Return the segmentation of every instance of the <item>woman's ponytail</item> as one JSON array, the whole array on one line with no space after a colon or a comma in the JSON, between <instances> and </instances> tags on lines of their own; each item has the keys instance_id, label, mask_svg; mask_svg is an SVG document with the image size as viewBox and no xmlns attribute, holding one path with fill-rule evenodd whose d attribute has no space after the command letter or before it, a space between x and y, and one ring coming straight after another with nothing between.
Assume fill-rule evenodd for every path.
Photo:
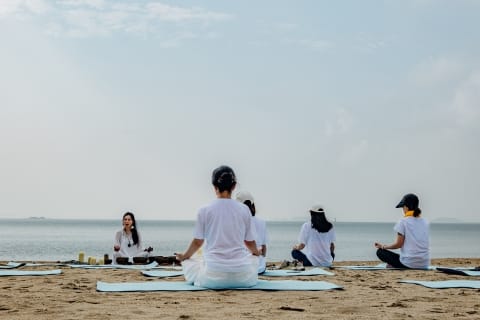
<instances>
[{"instance_id":1,"label":"woman's ponytail","mask_svg":"<svg viewBox=\"0 0 480 320\"><path fill-rule=\"evenodd\" d=\"M421 209L417 207L418 208L414 209L414 211L413 216L416 217L420 216L421 212Z\"/></svg>"}]
</instances>

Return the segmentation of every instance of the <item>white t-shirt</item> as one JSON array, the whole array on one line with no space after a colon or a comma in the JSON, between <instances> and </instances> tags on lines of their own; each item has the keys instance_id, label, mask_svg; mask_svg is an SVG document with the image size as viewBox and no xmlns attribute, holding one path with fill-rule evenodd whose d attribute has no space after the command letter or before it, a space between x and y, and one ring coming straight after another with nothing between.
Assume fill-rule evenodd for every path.
<instances>
[{"instance_id":1,"label":"white t-shirt","mask_svg":"<svg viewBox=\"0 0 480 320\"><path fill-rule=\"evenodd\" d=\"M267 245L268 241L268 236L267 232L266 223L265 221L253 215L252 219L254 223L256 234L255 240L258 248L262 249L261 248L262 245ZM258 268L259 273L261 273L265 271L266 267L266 257L262 255L260 256L259 257L259 270Z\"/></svg>"},{"instance_id":2,"label":"white t-shirt","mask_svg":"<svg viewBox=\"0 0 480 320\"><path fill-rule=\"evenodd\" d=\"M331 255L330 246L336 239L334 228L333 226L328 232L322 233L312 228L310 221L304 223L301 229L298 241L306 245L303 251L314 267L315 266L331 266L333 259Z\"/></svg>"},{"instance_id":3,"label":"white t-shirt","mask_svg":"<svg viewBox=\"0 0 480 320\"><path fill-rule=\"evenodd\" d=\"M127 235L123 229L116 232L115 236L115 240L114 244L120 246L120 250L114 253L114 257L138 257L146 255L143 250L141 236L137 229L138 239L138 243L134 245L133 243L132 234Z\"/></svg>"},{"instance_id":4,"label":"white t-shirt","mask_svg":"<svg viewBox=\"0 0 480 320\"><path fill-rule=\"evenodd\" d=\"M406 217L398 221L394 228L395 231L405 237L403 246L400 250L400 262L410 268L428 268L430 263L429 244L429 224L425 218Z\"/></svg>"},{"instance_id":5,"label":"white t-shirt","mask_svg":"<svg viewBox=\"0 0 480 320\"><path fill-rule=\"evenodd\" d=\"M248 207L235 200L229 199L216 199L208 205L199 209L194 231L194 239L202 239L205 241L203 254L207 270L226 272L241 272L245 270L249 270L251 265L250 252L246 247L244 241L250 241L255 240L255 227Z\"/></svg>"}]
</instances>

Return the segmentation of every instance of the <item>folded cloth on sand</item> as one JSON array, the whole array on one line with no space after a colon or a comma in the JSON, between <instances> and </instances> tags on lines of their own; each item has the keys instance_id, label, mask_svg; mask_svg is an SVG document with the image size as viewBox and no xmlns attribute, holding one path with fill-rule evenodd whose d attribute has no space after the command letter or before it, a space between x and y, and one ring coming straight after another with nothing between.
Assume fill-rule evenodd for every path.
<instances>
[{"instance_id":1,"label":"folded cloth on sand","mask_svg":"<svg viewBox=\"0 0 480 320\"><path fill-rule=\"evenodd\" d=\"M405 283L416 284L421 285L425 287L436 289L457 288L467 288L480 289L480 281L470 280L458 280L436 281L429 281L407 280L402 280L398 282Z\"/></svg>"},{"instance_id":2,"label":"folded cloth on sand","mask_svg":"<svg viewBox=\"0 0 480 320\"><path fill-rule=\"evenodd\" d=\"M150 282L118 283L113 283L97 282L97 291L108 292L122 292L145 291L191 291L212 290L207 288L195 286L186 282L172 281L148 281ZM316 291L336 289L342 289L342 287L332 283L321 281L309 281L287 280L273 281L263 280L259 280L256 285L248 288L230 288L218 289L221 290L259 290L278 291L282 290L291 291Z\"/></svg>"},{"instance_id":3,"label":"folded cloth on sand","mask_svg":"<svg viewBox=\"0 0 480 320\"><path fill-rule=\"evenodd\" d=\"M480 270L476 270L460 268L449 268L437 267L436 270L449 274L461 275L466 276L480 276Z\"/></svg>"},{"instance_id":4,"label":"folded cloth on sand","mask_svg":"<svg viewBox=\"0 0 480 320\"><path fill-rule=\"evenodd\" d=\"M263 273L259 276L278 277L299 276L306 276L327 275L334 275L334 273L332 273L323 269L319 268L311 268L313 269L301 270L290 270L286 269L276 270L268 270L268 269Z\"/></svg>"},{"instance_id":5,"label":"folded cloth on sand","mask_svg":"<svg viewBox=\"0 0 480 320\"><path fill-rule=\"evenodd\" d=\"M12 269L20 267L25 265L25 263L11 262L9 262L5 265L0 265L0 269Z\"/></svg>"},{"instance_id":6,"label":"folded cloth on sand","mask_svg":"<svg viewBox=\"0 0 480 320\"><path fill-rule=\"evenodd\" d=\"M0 270L0 276L34 276L53 275L57 275L62 273L62 271L58 269L54 269L56 270Z\"/></svg>"}]
</instances>

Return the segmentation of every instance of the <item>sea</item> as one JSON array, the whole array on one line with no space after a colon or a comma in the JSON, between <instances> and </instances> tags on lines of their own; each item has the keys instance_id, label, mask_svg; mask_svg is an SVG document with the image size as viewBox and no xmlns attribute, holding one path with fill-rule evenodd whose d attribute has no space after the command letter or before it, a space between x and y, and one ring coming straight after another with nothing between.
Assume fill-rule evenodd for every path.
<instances>
[{"instance_id":1,"label":"sea","mask_svg":"<svg viewBox=\"0 0 480 320\"><path fill-rule=\"evenodd\" d=\"M0 261L69 261L78 259L79 252L84 252L86 257L102 257L106 254L112 255L115 231L122 229L119 220L80 220L29 218L27 219L0 219ZM395 240L394 223L335 222L336 238L336 261L376 260L374 242L391 243ZM480 223L431 223L430 229L431 258L465 258L480 257ZM190 243L193 233L194 221L170 221L153 220L149 221L137 221L137 226L142 236L145 246L154 247L153 255L168 256L184 251ZM301 226L305 221L267 221L268 238L267 257L268 261L291 260L290 253L292 246L296 243Z\"/></svg>"}]
</instances>

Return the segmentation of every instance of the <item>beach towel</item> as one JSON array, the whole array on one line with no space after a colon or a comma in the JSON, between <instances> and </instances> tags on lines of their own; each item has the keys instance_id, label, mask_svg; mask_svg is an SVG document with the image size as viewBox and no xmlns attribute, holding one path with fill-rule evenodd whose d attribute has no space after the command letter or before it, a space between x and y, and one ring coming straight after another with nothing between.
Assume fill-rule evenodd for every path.
<instances>
[{"instance_id":1,"label":"beach towel","mask_svg":"<svg viewBox=\"0 0 480 320\"><path fill-rule=\"evenodd\" d=\"M11 269L18 268L25 265L25 263L11 262L9 262L5 265L0 265L0 269Z\"/></svg>"},{"instance_id":2,"label":"beach towel","mask_svg":"<svg viewBox=\"0 0 480 320\"><path fill-rule=\"evenodd\" d=\"M260 276L273 277L278 277L299 276L306 276L327 275L334 275L334 273L325 270L320 268L313 268L311 269L307 269L302 271L292 270L293 269L269 270L267 269L264 273L259 275Z\"/></svg>"},{"instance_id":3,"label":"beach towel","mask_svg":"<svg viewBox=\"0 0 480 320\"><path fill-rule=\"evenodd\" d=\"M417 284L426 287L434 289L458 288L467 288L480 289L480 281L470 280L458 280L436 281L427 281L407 280L402 280L398 282L404 283Z\"/></svg>"},{"instance_id":4,"label":"beach towel","mask_svg":"<svg viewBox=\"0 0 480 320\"><path fill-rule=\"evenodd\" d=\"M54 269L56 270L44 270L40 271L40 270L36 271L28 270L30 271L24 270L0 270L0 276L36 276L53 275L57 275L62 273L62 271L58 269Z\"/></svg>"},{"instance_id":5,"label":"beach towel","mask_svg":"<svg viewBox=\"0 0 480 320\"><path fill-rule=\"evenodd\" d=\"M335 268L345 269L354 270L369 270L373 271L380 270L434 270L438 267L434 266L429 266L428 269L414 269L394 268L387 268L387 264L385 263L380 263L380 264L373 266L363 266L359 265L347 266L336 266Z\"/></svg>"},{"instance_id":6,"label":"beach towel","mask_svg":"<svg viewBox=\"0 0 480 320\"><path fill-rule=\"evenodd\" d=\"M183 271L178 271L160 270L150 270L146 271L142 271L142 274L149 277L156 277L160 278L171 277L181 276L184 274Z\"/></svg>"},{"instance_id":7,"label":"beach towel","mask_svg":"<svg viewBox=\"0 0 480 320\"><path fill-rule=\"evenodd\" d=\"M476 270L461 268L449 268L437 267L436 270L449 274L461 275L466 276L480 276L480 270Z\"/></svg>"},{"instance_id":8,"label":"beach towel","mask_svg":"<svg viewBox=\"0 0 480 320\"><path fill-rule=\"evenodd\" d=\"M74 264L69 264L68 266L72 268L96 269L121 269L142 270L148 270L154 268L158 266L158 262L152 262L152 263L145 265L120 265L116 264L102 265L98 265L78 264L80 265Z\"/></svg>"},{"instance_id":9,"label":"beach towel","mask_svg":"<svg viewBox=\"0 0 480 320\"><path fill-rule=\"evenodd\" d=\"M185 282L173 281L149 281L151 282L113 283L97 282L97 291L106 292L126 292L149 291L191 291L212 290L207 288L199 287L193 285ZM291 291L316 291L338 289L342 289L342 287L332 283L321 281L309 281L287 280L272 281L264 280L259 280L256 286L245 288L235 288L221 289L224 290L259 290L278 291L282 290Z\"/></svg>"}]
</instances>

